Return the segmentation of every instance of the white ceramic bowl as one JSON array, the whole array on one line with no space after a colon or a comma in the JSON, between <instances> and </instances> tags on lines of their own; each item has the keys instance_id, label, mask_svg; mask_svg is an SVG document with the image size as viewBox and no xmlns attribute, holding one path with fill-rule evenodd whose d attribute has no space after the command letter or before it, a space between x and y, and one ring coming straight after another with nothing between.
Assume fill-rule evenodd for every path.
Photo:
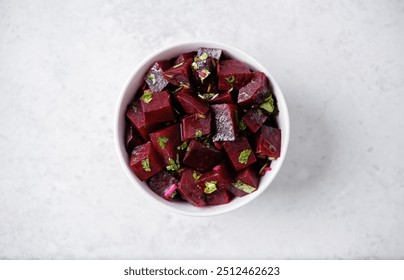
<instances>
[{"instance_id":1,"label":"white ceramic bowl","mask_svg":"<svg viewBox=\"0 0 404 280\"><path fill-rule=\"evenodd\" d=\"M286 155L289 139L289 116L286 103L283 95L276 81L266 68L248 54L236 48L226 44L214 42L199 41L195 42L188 42L172 45L158 50L147 57L137 65L122 89L119 98L116 111L114 135L115 139L115 143L119 159L126 173L137 189L149 199L144 203L152 203L160 205L169 210L182 214L192 216L211 216L221 214L235 210L252 201L264 192L272 182L281 167ZM170 59L178 56L182 53L193 51L197 51L199 47L217 48L222 49L227 56L241 61L247 64L252 70L264 72L270 80L278 103L279 113L277 120L282 133L281 157L271 163L272 170L262 177L260 181L259 187L256 191L241 198L235 197L229 204L214 206L208 206L199 208L185 202L170 202L163 199L150 190L146 183L139 180L131 170L129 164L129 159L125 147L124 139L125 129L125 117L127 105L129 104L138 88L142 85L144 76L153 63L160 60Z\"/></svg>"}]
</instances>

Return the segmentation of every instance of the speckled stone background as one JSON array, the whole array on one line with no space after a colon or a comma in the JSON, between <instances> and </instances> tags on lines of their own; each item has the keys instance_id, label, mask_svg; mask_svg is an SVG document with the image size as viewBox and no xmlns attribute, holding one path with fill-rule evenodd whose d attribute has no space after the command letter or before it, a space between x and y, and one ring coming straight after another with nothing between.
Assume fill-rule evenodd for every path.
<instances>
[{"instance_id":1,"label":"speckled stone background","mask_svg":"<svg viewBox=\"0 0 404 280\"><path fill-rule=\"evenodd\" d=\"M404 1L159 1L3 1L0 7L0 259L148 259L207 258L356 259L404 259ZM193 39L222 41L243 49L261 61L277 79L288 102L291 118L291 141L287 158L281 171L267 192L251 204L230 214L207 218L184 217L150 205L129 181L118 162L113 141L113 116L119 92L128 75L140 60L154 50L172 43Z\"/></svg>"}]
</instances>

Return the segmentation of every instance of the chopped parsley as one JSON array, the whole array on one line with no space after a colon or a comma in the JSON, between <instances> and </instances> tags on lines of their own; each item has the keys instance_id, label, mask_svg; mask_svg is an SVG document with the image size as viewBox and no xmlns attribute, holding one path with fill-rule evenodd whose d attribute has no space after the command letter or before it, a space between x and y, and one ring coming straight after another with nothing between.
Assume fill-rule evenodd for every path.
<instances>
[{"instance_id":1,"label":"chopped parsley","mask_svg":"<svg viewBox=\"0 0 404 280\"><path fill-rule=\"evenodd\" d=\"M228 83L232 84L234 82L235 78L234 76L229 76L231 77L225 78Z\"/></svg>"},{"instance_id":2,"label":"chopped parsley","mask_svg":"<svg viewBox=\"0 0 404 280\"><path fill-rule=\"evenodd\" d=\"M132 105L132 108L135 113L137 112L137 107L134 105Z\"/></svg>"},{"instance_id":3,"label":"chopped parsley","mask_svg":"<svg viewBox=\"0 0 404 280\"><path fill-rule=\"evenodd\" d=\"M170 195L170 198L174 198L177 193L175 190L174 193L173 191Z\"/></svg>"},{"instance_id":4,"label":"chopped parsley","mask_svg":"<svg viewBox=\"0 0 404 280\"><path fill-rule=\"evenodd\" d=\"M163 137L158 137L157 141L160 146L160 147L164 149L166 145L165 145L169 140L169 138L162 136Z\"/></svg>"},{"instance_id":5,"label":"chopped parsley","mask_svg":"<svg viewBox=\"0 0 404 280\"><path fill-rule=\"evenodd\" d=\"M251 193L256 190L256 188L250 185L246 184L243 182L239 180L237 182L233 184L236 188L245 192L246 193Z\"/></svg>"},{"instance_id":6,"label":"chopped parsley","mask_svg":"<svg viewBox=\"0 0 404 280\"><path fill-rule=\"evenodd\" d=\"M186 150L188 148L188 144L186 141L184 142L179 146L177 146L177 149L180 150Z\"/></svg>"},{"instance_id":7,"label":"chopped parsley","mask_svg":"<svg viewBox=\"0 0 404 280\"><path fill-rule=\"evenodd\" d=\"M198 70L199 68L196 62L194 62L190 65L192 66L194 70Z\"/></svg>"},{"instance_id":8,"label":"chopped parsley","mask_svg":"<svg viewBox=\"0 0 404 280\"><path fill-rule=\"evenodd\" d=\"M252 151L249 149L245 149L247 150L243 150L240 154L238 160L241 164L246 164L248 161L250 155Z\"/></svg>"},{"instance_id":9,"label":"chopped parsley","mask_svg":"<svg viewBox=\"0 0 404 280\"><path fill-rule=\"evenodd\" d=\"M149 163L149 158L147 158L143 160L142 159L141 164L143 168L146 172L151 172L150 161Z\"/></svg>"},{"instance_id":10,"label":"chopped parsley","mask_svg":"<svg viewBox=\"0 0 404 280\"><path fill-rule=\"evenodd\" d=\"M147 79L151 81L151 82L153 86L156 82L156 79L154 74L149 74L148 76L147 74Z\"/></svg>"},{"instance_id":11,"label":"chopped parsley","mask_svg":"<svg viewBox=\"0 0 404 280\"><path fill-rule=\"evenodd\" d=\"M204 119L206 118L206 115L202 114L197 114L198 117Z\"/></svg>"},{"instance_id":12,"label":"chopped parsley","mask_svg":"<svg viewBox=\"0 0 404 280\"><path fill-rule=\"evenodd\" d=\"M182 62L178 64L173 66L173 69L177 68L183 65L185 63L183 62Z\"/></svg>"},{"instance_id":13,"label":"chopped parsley","mask_svg":"<svg viewBox=\"0 0 404 280\"><path fill-rule=\"evenodd\" d=\"M199 174L199 176L195 170L193 173L193 177L195 181L199 180L199 179L202 175L203 174Z\"/></svg>"},{"instance_id":14,"label":"chopped parsley","mask_svg":"<svg viewBox=\"0 0 404 280\"><path fill-rule=\"evenodd\" d=\"M208 100L212 100L216 98L219 94L215 93L217 94L213 93L206 93L204 94L198 94L198 95L201 99Z\"/></svg>"},{"instance_id":15,"label":"chopped parsley","mask_svg":"<svg viewBox=\"0 0 404 280\"><path fill-rule=\"evenodd\" d=\"M150 103L152 101L152 97L153 93L151 91L147 90L148 91L144 91L144 92L141 98L142 98L142 100L146 103Z\"/></svg>"},{"instance_id":16,"label":"chopped parsley","mask_svg":"<svg viewBox=\"0 0 404 280\"><path fill-rule=\"evenodd\" d=\"M275 109L274 101L272 97L272 95L271 95L265 99L265 100L259 107L265 110L269 113L273 113Z\"/></svg>"},{"instance_id":17,"label":"chopped parsley","mask_svg":"<svg viewBox=\"0 0 404 280\"><path fill-rule=\"evenodd\" d=\"M195 137L201 137L203 132L202 131L202 130L197 129L195 132Z\"/></svg>"},{"instance_id":18,"label":"chopped parsley","mask_svg":"<svg viewBox=\"0 0 404 280\"><path fill-rule=\"evenodd\" d=\"M191 87L189 85L185 84L182 82L180 82L180 86L184 88L188 89Z\"/></svg>"},{"instance_id":19,"label":"chopped parsley","mask_svg":"<svg viewBox=\"0 0 404 280\"><path fill-rule=\"evenodd\" d=\"M172 171L177 172L180 168L179 159L177 154L177 162L175 161L171 158L169 158L169 161L170 165L168 166L166 166L166 168L168 171Z\"/></svg>"},{"instance_id":20,"label":"chopped parsley","mask_svg":"<svg viewBox=\"0 0 404 280\"><path fill-rule=\"evenodd\" d=\"M242 120L240 120L239 125L240 130L243 131L246 129L246 123Z\"/></svg>"},{"instance_id":21,"label":"chopped parsley","mask_svg":"<svg viewBox=\"0 0 404 280\"><path fill-rule=\"evenodd\" d=\"M204 193L209 194L210 194L217 190L216 183L217 185L217 181L212 181L208 182L205 182L205 186Z\"/></svg>"},{"instance_id":22,"label":"chopped parsley","mask_svg":"<svg viewBox=\"0 0 404 280\"><path fill-rule=\"evenodd\" d=\"M260 169L258 174L262 175L264 171L267 166L267 163L266 163L260 168L262 169Z\"/></svg>"}]
</instances>

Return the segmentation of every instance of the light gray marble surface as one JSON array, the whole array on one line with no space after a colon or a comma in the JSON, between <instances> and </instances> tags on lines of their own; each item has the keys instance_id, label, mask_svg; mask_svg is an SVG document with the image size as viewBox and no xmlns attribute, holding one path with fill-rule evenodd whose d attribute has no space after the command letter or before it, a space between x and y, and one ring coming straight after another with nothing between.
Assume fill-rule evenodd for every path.
<instances>
[{"instance_id":1,"label":"light gray marble surface","mask_svg":"<svg viewBox=\"0 0 404 280\"><path fill-rule=\"evenodd\" d=\"M365 259L404 258L404 1L93 1L3 1L0 7L0 258L13 259L102 259L243 258ZM183 217L150 205L129 181L122 169L115 153L112 128L115 105L122 85L136 64L153 50L180 41L193 39L222 41L243 49L261 61L276 77L288 102L291 119L291 139L289 152L282 170L266 193L249 205L230 214L207 218Z\"/></svg>"}]
</instances>

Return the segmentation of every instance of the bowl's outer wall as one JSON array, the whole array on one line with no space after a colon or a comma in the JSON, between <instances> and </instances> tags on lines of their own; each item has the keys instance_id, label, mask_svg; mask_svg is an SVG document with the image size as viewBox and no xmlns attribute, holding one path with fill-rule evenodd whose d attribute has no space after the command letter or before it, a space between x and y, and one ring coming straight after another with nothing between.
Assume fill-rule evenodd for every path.
<instances>
[{"instance_id":1,"label":"bowl's outer wall","mask_svg":"<svg viewBox=\"0 0 404 280\"><path fill-rule=\"evenodd\" d=\"M241 50L225 44L213 42L191 42L178 44L158 50L143 60L132 73L123 87L118 101L115 119L115 129L114 133L116 146L119 158L123 166L126 173L137 188L153 201L177 213L194 216L209 216L221 214L234 210L250 202L263 193L273 180L278 172L284 160L287 150L290 130L289 117L286 103L283 95L277 83L270 73L258 62L253 58ZM277 118L278 124L282 132L282 136L281 157L271 163L272 170L262 177L257 191L241 198L234 198L229 204L216 206L209 206L201 208L195 207L187 203L175 202L169 202L161 198L151 191L145 182L140 181L131 170L129 164L129 159L125 149L124 137L125 131L125 117L127 105L133 100L134 95L138 88L142 85L144 76L148 70L156 61L169 59L178 56L182 53L194 51L201 47L218 48L223 50L225 54L233 59L241 60L248 65L252 70L264 72L270 80L278 103L279 110L279 114Z\"/></svg>"}]
</instances>

